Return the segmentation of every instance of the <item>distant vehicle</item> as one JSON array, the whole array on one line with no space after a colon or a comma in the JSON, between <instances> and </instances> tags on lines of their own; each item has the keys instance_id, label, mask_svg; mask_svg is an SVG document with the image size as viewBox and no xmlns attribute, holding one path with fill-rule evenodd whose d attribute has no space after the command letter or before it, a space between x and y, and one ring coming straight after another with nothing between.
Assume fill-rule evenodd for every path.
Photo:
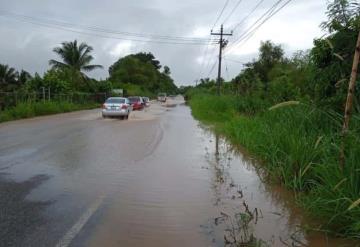
<instances>
[{"instance_id":1,"label":"distant vehicle","mask_svg":"<svg viewBox=\"0 0 360 247\"><path fill-rule=\"evenodd\" d=\"M157 98L158 100L158 101L162 102L166 102L167 97L166 93L159 93Z\"/></svg>"},{"instance_id":2,"label":"distant vehicle","mask_svg":"<svg viewBox=\"0 0 360 247\"><path fill-rule=\"evenodd\" d=\"M148 107L150 106L150 99L147 97L142 97L145 103L145 106Z\"/></svg>"},{"instance_id":3,"label":"distant vehicle","mask_svg":"<svg viewBox=\"0 0 360 247\"><path fill-rule=\"evenodd\" d=\"M132 107L129 100L127 98L119 97L109 97L105 102L102 107L102 114L103 118L110 117L119 117L122 119L128 119L129 115L132 110Z\"/></svg>"},{"instance_id":4,"label":"distant vehicle","mask_svg":"<svg viewBox=\"0 0 360 247\"><path fill-rule=\"evenodd\" d=\"M143 97L137 96L133 96L128 98L132 107L133 110L141 110L145 107L144 102L142 98Z\"/></svg>"}]
</instances>

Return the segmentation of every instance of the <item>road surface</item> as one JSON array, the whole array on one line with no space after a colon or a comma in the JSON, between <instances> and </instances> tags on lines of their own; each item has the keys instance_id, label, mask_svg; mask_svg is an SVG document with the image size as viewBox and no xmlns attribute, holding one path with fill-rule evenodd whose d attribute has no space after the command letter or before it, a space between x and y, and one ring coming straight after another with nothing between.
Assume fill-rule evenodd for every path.
<instances>
[{"instance_id":1,"label":"road surface","mask_svg":"<svg viewBox=\"0 0 360 247\"><path fill-rule=\"evenodd\" d=\"M175 103L165 106L155 104L145 111L132 113L129 120L101 119L99 109L55 115L0 124L0 246L54 246L58 247L81 246L224 246L224 236L232 226L238 212L246 213L246 205L255 216L240 234L254 235L259 241L265 241L274 246L281 246L284 241L291 244L292 238L315 244L319 242L319 236L306 236L296 227L304 221L293 203L293 197L276 187L264 184L258 176L258 170L252 166L252 161L231 148L224 140L215 137L212 132L193 119L187 106ZM216 148L220 153L217 157ZM231 236L225 237L231 241Z\"/></svg>"}]
</instances>

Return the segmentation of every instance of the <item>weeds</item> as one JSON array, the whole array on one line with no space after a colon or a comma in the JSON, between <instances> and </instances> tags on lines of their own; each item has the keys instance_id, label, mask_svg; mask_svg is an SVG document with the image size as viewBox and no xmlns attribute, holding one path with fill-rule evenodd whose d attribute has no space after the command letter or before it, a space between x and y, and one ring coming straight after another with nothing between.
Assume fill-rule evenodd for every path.
<instances>
[{"instance_id":1,"label":"weeds","mask_svg":"<svg viewBox=\"0 0 360 247\"><path fill-rule=\"evenodd\" d=\"M193 115L197 118L213 125L220 132L227 136L234 144L238 144L244 147L262 162L269 178L280 183L296 192L299 204L303 206L308 214L317 218L323 219L323 229L331 232L336 235L360 238L360 115L354 115L351 124L351 130L346 140L346 165L344 170L339 169L339 151L341 124L341 115L331 110L323 110L308 104L295 102L277 105L269 110L270 106L266 102L250 101L243 103L249 99L230 96L221 96L203 95L193 95L190 102ZM253 111L261 106L263 110L255 110L255 115Z\"/></svg>"},{"instance_id":2,"label":"weeds","mask_svg":"<svg viewBox=\"0 0 360 247\"><path fill-rule=\"evenodd\" d=\"M73 111L87 109L96 108L98 105L94 103L85 104L83 105L66 102L39 102L30 104L24 103L18 104L16 107L10 108L0 112L0 122L2 122L20 119L53 114Z\"/></svg>"}]
</instances>

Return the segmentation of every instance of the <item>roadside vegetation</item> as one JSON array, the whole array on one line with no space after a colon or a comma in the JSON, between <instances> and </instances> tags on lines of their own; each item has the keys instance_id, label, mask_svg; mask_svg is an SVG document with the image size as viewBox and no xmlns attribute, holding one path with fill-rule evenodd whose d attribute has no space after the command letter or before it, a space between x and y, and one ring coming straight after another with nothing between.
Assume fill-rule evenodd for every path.
<instances>
[{"instance_id":1,"label":"roadside vegetation","mask_svg":"<svg viewBox=\"0 0 360 247\"><path fill-rule=\"evenodd\" d=\"M49 62L50 68L42 76L36 72L33 76L25 70L18 71L8 65L0 64L0 122L16 119L83 109L99 106L110 96L118 96L113 89L123 89L124 96L142 96L153 97L160 92L165 92L171 94L179 92L170 75L170 68L167 66L162 66L152 53L139 53L126 56L120 59L109 68L109 77L105 80L98 80L88 77L85 73L98 69L103 69L102 65L92 64L93 58L92 54L93 48L84 42L79 44L76 40L71 42L64 42L59 46L53 49L54 53L60 59L51 59Z\"/></svg>"},{"instance_id":2,"label":"roadside vegetation","mask_svg":"<svg viewBox=\"0 0 360 247\"><path fill-rule=\"evenodd\" d=\"M282 184L295 192L298 202L310 216L322 220L322 226L311 226L318 230L341 236L360 238L360 94L355 94L353 113L350 124L350 128L345 140L345 162L343 167L340 161L340 152L342 145L342 126L348 83L350 76L356 43L360 29L360 5L355 1L335 0L328 4L328 20L320 25L329 33L325 36L314 40L314 47L308 51L300 51L287 58L281 46L268 41L261 42L258 59L244 65L246 67L231 81L222 81L222 96L215 96L216 88L215 81L208 78L201 79L199 86L184 88L194 116L200 120L212 125L216 131L226 136L234 143L244 147L259 160L271 181ZM357 93L360 85L359 75L357 81Z\"/></svg>"},{"instance_id":3,"label":"roadside vegetation","mask_svg":"<svg viewBox=\"0 0 360 247\"><path fill-rule=\"evenodd\" d=\"M8 121L39 116L55 114L81 110L92 109L97 108L99 104L93 103L78 104L67 102L56 102L52 101L50 102L46 102L24 103L20 103L13 107L7 109L0 112L0 123Z\"/></svg>"}]
</instances>

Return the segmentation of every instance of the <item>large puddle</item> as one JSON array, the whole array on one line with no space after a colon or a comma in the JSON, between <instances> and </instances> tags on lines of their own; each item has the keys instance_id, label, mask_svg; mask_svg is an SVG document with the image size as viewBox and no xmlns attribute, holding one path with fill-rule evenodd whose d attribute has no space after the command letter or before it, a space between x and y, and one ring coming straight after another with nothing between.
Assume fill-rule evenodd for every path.
<instances>
[{"instance_id":1,"label":"large puddle","mask_svg":"<svg viewBox=\"0 0 360 247\"><path fill-rule=\"evenodd\" d=\"M114 199L108 200L106 213L101 223L95 228L93 236L88 243L91 246L168 246L352 246L355 244L338 239L332 239L321 233L305 233L302 227L308 223L294 203L293 195L277 186L270 185L261 180L261 176L250 158L243 155L223 139L215 135L207 128L202 126L190 116L189 107L179 106L168 113L161 121L162 138L154 152L145 159L133 164L118 181L119 188Z\"/></svg>"},{"instance_id":2,"label":"large puddle","mask_svg":"<svg viewBox=\"0 0 360 247\"><path fill-rule=\"evenodd\" d=\"M17 222L15 233L21 233L18 246L55 246L68 230L76 225L81 216L91 208L93 213L70 246L110 247L127 246L182 246L354 246L358 243L332 238L317 232L304 232L304 227L310 223L295 204L293 195L277 186L262 181L260 172L250 157L243 154L192 117L188 107L180 105L161 112L150 121L119 121L88 117L98 113L92 111L74 114L82 119L74 119L71 114L46 119L20 128L14 124L1 132L3 136L15 128L17 134L7 140L0 151L0 159L8 178L14 179L17 183L0 183L0 187L5 188L2 201L7 209L15 208L9 214L8 225L14 222L12 215L25 215L18 220L37 219L37 227L24 225ZM35 184L36 188L29 187L24 181L39 174L45 174L47 179ZM23 202L24 196L32 202L36 201L49 203L33 203ZM15 198L18 187L25 192ZM12 229L0 221L0 228ZM4 195L16 199L8 201ZM60 124L55 128L51 127L55 124Z\"/></svg>"}]
</instances>

